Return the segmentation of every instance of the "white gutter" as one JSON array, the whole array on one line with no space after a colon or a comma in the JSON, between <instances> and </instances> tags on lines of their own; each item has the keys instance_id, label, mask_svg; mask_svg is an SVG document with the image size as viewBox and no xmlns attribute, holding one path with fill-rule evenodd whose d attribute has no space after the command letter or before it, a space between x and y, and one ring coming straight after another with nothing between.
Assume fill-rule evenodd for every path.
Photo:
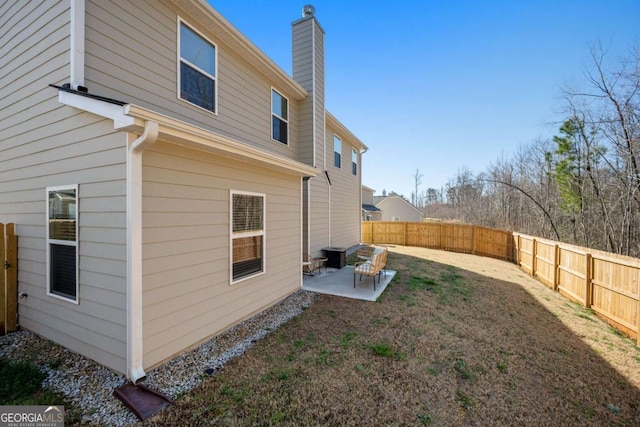
<instances>
[{"instance_id":1,"label":"white gutter","mask_svg":"<svg viewBox=\"0 0 640 427\"><path fill-rule=\"evenodd\" d=\"M143 366L143 318L142 289L142 153L157 140L159 129L158 123L146 120L143 134L128 146L127 155L127 304L127 376L134 384L146 377Z\"/></svg>"}]
</instances>

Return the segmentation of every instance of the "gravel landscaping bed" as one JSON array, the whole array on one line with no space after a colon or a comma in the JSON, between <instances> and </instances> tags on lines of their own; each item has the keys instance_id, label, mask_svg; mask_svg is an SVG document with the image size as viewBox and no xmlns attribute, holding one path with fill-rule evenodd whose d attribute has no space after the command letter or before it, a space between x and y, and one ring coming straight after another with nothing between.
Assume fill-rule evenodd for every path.
<instances>
[{"instance_id":1,"label":"gravel landscaping bed","mask_svg":"<svg viewBox=\"0 0 640 427\"><path fill-rule=\"evenodd\" d=\"M125 377L88 359L27 331L23 330L0 337L0 357L16 360L30 360L48 375L43 386L64 395L67 400L80 409L83 415L82 422L117 426L121 426L138 421L135 415L112 395L114 389L126 382ZM200 383L211 374L221 369L231 359L242 354L256 342L292 318L298 315L316 299L315 294L299 290L272 307L242 322L220 335L148 372L144 384L174 399L184 394Z\"/></svg>"}]
</instances>

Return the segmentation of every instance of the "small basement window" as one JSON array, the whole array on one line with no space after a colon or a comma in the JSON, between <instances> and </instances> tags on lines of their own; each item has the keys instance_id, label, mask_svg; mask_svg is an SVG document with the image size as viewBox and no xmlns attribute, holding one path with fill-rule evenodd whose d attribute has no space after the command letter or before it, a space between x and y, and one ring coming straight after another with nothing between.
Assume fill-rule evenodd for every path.
<instances>
[{"instance_id":1,"label":"small basement window","mask_svg":"<svg viewBox=\"0 0 640 427\"><path fill-rule=\"evenodd\" d=\"M47 218L46 234L47 256L47 294L75 302L78 302L78 214L77 210L78 190L77 185L47 188L47 206L46 210Z\"/></svg>"},{"instance_id":2,"label":"small basement window","mask_svg":"<svg viewBox=\"0 0 640 427\"><path fill-rule=\"evenodd\" d=\"M264 258L265 222L265 202L266 196L263 194L231 191L231 284L235 283L265 272Z\"/></svg>"}]
</instances>

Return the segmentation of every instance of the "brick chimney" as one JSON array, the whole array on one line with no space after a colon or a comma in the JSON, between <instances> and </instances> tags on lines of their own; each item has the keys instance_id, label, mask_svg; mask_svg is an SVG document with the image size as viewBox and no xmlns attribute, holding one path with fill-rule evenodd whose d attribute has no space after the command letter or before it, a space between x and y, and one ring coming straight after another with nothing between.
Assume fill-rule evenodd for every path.
<instances>
[{"instance_id":1,"label":"brick chimney","mask_svg":"<svg viewBox=\"0 0 640 427\"><path fill-rule=\"evenodd\" d=\"M324 164L325 124L324 57L324 30L318 22L315 16L315 8L311 5L304 5L302 13L302 18L292 23L293 55L293 78L309 93L309 97L302 103L299 113L299 160L322 170L326 169Z\"/></svg>"}]
</instances>

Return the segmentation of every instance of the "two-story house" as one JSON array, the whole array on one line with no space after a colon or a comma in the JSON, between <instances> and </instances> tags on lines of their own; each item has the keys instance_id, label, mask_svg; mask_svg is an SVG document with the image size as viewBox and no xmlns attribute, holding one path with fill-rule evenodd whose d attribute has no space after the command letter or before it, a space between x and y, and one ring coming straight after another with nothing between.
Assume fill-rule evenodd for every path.
<instances>
[{"instance_id":1,"label":"two-story house","mask_svg":"<svg viewBox=\"0 0 640 427\"><path fill-rule=\"evenodd\" d=\"M380 221L399 221L418 222L422 221L423 215L422 211L407 200L402 196L393 192L388 195L384 189L382 195L373 197L374 203L377 208L381 210Z\"/></svg>"},{"instance_id":2,"label":"two-story house","mask_svg":"<svg viewBox=\"0 0 640 427\"><path fill-rule=\"evenodd\" d=\"M39 2L4 2L0 8L0 222L14 222L19 240L19 325L127 375L134 382L145 376L145 371L217 334L302 287L302 258L319 255L323 247L356 245L360 239L362 153L367 147L325 109L324 97L324 33L312 7L305 7L303 17L293 22L293 76L288 75L204 0L64 0Z\"/></svg>"},{"instance_id":3,"label":"two-story house","mask_svg":"<svg viewBox=\"0 0 640 427\"><path fill-rule=\"evenodd\" d=\"M369 187L363 185L361 190L362 206L362 221L382 221L382 212L379 208L374 205L374 196L375 190Z\"/></svg>"}]
</instances>

